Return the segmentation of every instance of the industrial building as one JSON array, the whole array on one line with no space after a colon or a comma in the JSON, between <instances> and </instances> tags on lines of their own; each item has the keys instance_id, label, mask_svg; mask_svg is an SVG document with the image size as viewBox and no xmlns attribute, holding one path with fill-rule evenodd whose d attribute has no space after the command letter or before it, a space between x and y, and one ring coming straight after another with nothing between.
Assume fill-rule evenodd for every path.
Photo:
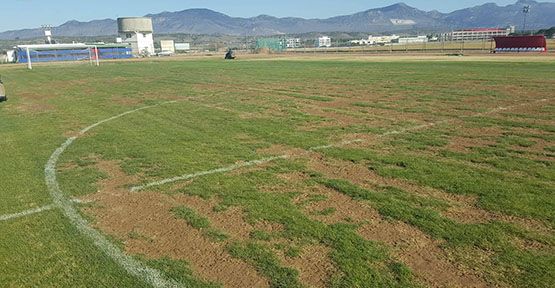
<instances>
[{"instance_id":1,"label":"industrial building","mask_svg":"<svg viewBox=\"0 0 555 288\"><path fill-rule=\"evenodd\" d=\"M327 47L328 48L332 46L332 42L330 37L326 36L323 36L318 39L318 47L323 48L323 47Z\"/></svg>"},{"instance_id":2,"label":"industrial building","mask_svg":"<svg viewBox=\"0 0 555 288\"><path fill-rule=\"evenodd\" d=\"M164 52L168 52L175 53L175 51L176 53L175 44L174 40L161 40L160 43L161 47L161 51Z\"/></svg>"},{"instance_id":3,"label":"industrial building","mask_svg":"<svg viewBox=\"0 0 555 288\"><path fill-rule=\"evenodd\" d=\"M428 41L428 37L426 36L417 36L413 37L408 37L398 38L396 41L400 44L406 45L407 44L417 44L422 43L420 44L427 43Z\"/></svg>"},{"instance_id":4,"label":"industrial building","mask_svg":"<svg viewBox=\"0 0 555 288\"><path fill-rule=\"evenodd\" d=\"M469 29L454 31L446 35L448 40L455 41L462 41L485 40L492 39L495 37L505 36L509 36L510 34L515 32L515 26L510 27L505 29L497 28L481 28Z\"/></svg>"},{"instance_id":5,"label":"industrial building","mask_svg":"<svg viewBox=\"0 0 555 288\"><path fill-rule=\"evenodd\" d=\"M119 36L123 43L131 44L131 48L134 55L143 56L148 56L156 54L155 53L153 31L153 26L152 19L147 17L126 17L117 19Z\"/></svg>"}]
</instances>

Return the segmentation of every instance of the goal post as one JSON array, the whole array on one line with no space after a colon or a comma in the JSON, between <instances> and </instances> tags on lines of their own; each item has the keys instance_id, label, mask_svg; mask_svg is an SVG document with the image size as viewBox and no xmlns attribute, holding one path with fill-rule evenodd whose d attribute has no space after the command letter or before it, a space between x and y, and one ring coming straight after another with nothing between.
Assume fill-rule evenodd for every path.
<instances>
[{"instance_id":1,"label":"goal post","mask_svg":"<svg viewBox=\"0 0 555 288\"><path fill-rule=\"evenodd\" d=\"M34 69L32 67L32 61L30 55L30 50L28 46L26 49L27 62L28 64L28 69L30 70Z\"/></svg>"},{"instance_id":2,"label":"goal post","mask_svg":"<svg viewBox=\"0 0 555 288\"><path fill-rule=\"evenodd\" d=\"M33 66L37 63L63 62L86 63L92 66L100 66L100 59L101 55L97 46L71 46L53 45L45 46L35 45L37 46L30 45L28 46L19 47L17 51L18 55L17 59L19 63L26 63L29 70L33 70Z\"/></svg>"},{"instance_id":3,"label":"goal post","mask_svg":"<svg viewBox=\"0 0 555 288\"><path fill-rule=\"evenodd\" d=\"M34 65L37 63L60 62L67 62L86 63L92 66L100 66L101 59L105 60L128 59L134 58L131 46L123 44L103 44L99 43L95 44L73 43L75 44L56 44L34 45L25 45L17 46L15 50L16 58L16 63L27 64L28 69L32 70Z\"/></svg>"}]
</instances>

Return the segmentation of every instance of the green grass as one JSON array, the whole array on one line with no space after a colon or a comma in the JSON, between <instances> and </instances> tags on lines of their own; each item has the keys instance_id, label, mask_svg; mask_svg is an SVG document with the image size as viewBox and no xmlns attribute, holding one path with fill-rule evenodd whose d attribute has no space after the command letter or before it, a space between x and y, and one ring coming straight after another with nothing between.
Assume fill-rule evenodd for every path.
<instances>
[{"instance_id":1,"label":"green grass","mask_svg":"<svg viewBox=\"0 0 555 288\"><path fill-rule=\"evenodd\" d=\"M194 228L202 231L206 236L215 241L225 241L229 237L223 232L216 229L212 228L209 219L200 215L195 211L187 207L180 206L172 209L173 214L178 218L185 220L188 224Z\"/></svg>"},{"instance_id":2,"label":"green grass","mask_svg":"<svg viewBox=\"0 0 555 288\"><path fill-rule=\"evenodd\" d=\"M130 114L97 127L76 141L61 157L58 174L61 189L70 198L93 194L100 188L97 182L109 176L95 167L96 161L111 160L121 164L123 170L144 183L267 157L260 149L278 146L303 150L356 137L372 136L370 146L333 148L319 152L326 161L342 160L362 165L380 177L476 198L478 208L500 216L498 220L464 224L443 214L450 205L441 199L419 195L398 187L376 185L370 190L338 177L326 177L308 167L306 155L235 173L204 176L174 190L169 184L144 193L187 194L220 201L212 210L220 214L232 207L240 208L249 224L268 223L283 227L273 232L255 228L246 239L237 239L213 227L207 217L191 207L178 207L170 212L236 257L250 264L275 287L305 287L299 271L283 263L274 251L279 248L287 258L302 257L305 247L321 244L331 251L326 256L336 271L326 279L328 287L417 287L424 284L410 267L395 257L394 247L365 239L357 232L361 224L351 220L328 224L315 220L342 212L330 207L308 214L306 206L332 200L318 193L302 195L322 185L376 209L387 220L404 222L443 244L440 248L460 265L472 267L494 285L514 287L548 287L555 277L554 193L555 109L552 100L522 109L478 116L468 116L498 107L527 103L554 94L554 61L523 63L510 62L400 61L390 62L311 60L236 61L196 60L103 63L98 69L85 65L40 65L30 72L21 67L0 66L11 100L0 105L0 216L52 204L44 179L44 166L56 148L83 128L126 111L171 100L179 102ZM146 287L98 249L55 209L41 214L0 222L0 287ZM188 259L148 259L140 255L130 255L189 287L220 287L215 281L197 279ZM454 118L458 119L426 129L384 137L376 137L386 132ZM450 148L455 136L490 142L461 151ZM281 177L292 171L304 175L307 179L293 183ZM154 237L131 232L127 236L135 241L148 241ZM126 243L108 231L101 231L121 248ZM311 113L320 106L320 114Z\"/></svg>"},{"instance_id":3,"label":"green grass","mask_svg":"<svg viewBox=\"0 0 555 288\"><path fill-rule=\"evenodd\" d=\"M177 207L172 210L172 211L176 217L183 219L190 225L194 228L197 229L206 229L210 227L210 221L206 218L198 215L197 212L189 208L185 207Z\"/></svg>"}]
</instances>

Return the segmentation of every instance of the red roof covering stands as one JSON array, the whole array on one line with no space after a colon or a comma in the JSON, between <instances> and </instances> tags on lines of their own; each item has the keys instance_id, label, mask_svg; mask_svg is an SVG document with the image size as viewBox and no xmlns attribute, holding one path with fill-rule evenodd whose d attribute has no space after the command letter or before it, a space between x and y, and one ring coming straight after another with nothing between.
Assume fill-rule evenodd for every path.
<instances>
[{"instance_id":1,"label":"red roof covering stands","mask_svg":"<svg viewBox=\"0 0 555 288\"><path fill-rule=\"evenodd\" d=\"M496 47L495 52L547 52L547 44L545 36L507 36L503 37L494 37L496 43Z\"/></svg>"}]
</instances>

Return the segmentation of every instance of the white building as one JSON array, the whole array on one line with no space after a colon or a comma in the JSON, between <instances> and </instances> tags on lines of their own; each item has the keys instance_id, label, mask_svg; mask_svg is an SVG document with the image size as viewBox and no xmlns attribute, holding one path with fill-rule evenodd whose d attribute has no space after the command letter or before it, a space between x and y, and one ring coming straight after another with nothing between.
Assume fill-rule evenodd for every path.
<instances>
[{"instance_id":1,"label":"white building","mask_svg":"<svg viewBox=\"0 0 555 288\"><path fill-rule=\"evenodd\" d=\"M301 46L301 39L299 38L288 38L290 39L286 39L286 48L300 48Z\"/></svg>"},{"instance_id":2,"label":"white building","mask_svg":"<svg viewBox=\"0 0 555 288\"><path fill-rule=\"evenodd\" d=\"M10 63L14 63L16 60L15 50L9 50L7 51L6 52L6 61Z\"/></svg>"},{"instance_id":3,"label":"white building","mask_svg":"<svg viewBox=\"0 0 555 288\"><path fill-rule=\"evenodd\" d=\"M399 44L410 44L427 43L428 41L428 37L426 36L417 36L415 37L408 37L398 38L398 40L397 40Z\"/></svg>"},{"instance_id":4,"label":"white building","mask_svg":"<svg viewBox=\"0 0 555 288\"><path fill-rule=\"evenodd\" d=\"M400 37L396 35L380 36L375 36L369 35L367 39L356 40L352 40L351 43L359 45L384 45L392 42L400 38Z\"/></svg>"},{"instance_id":5,"label":"white building","mask_svg":"<svg viewBox=\"0 0 555 288\"><path fill-rule=\"evenodd\" d=\"M191 46L190 43L175 43L175 47L176 51L180 52L187 51L191 50Z\"/></svg>"},{"instance_id":6,"label":"white building","mask_svg":"<svg viewBox=\"0 0 555 288\"><path fill-rule=\"evenodd\" d=\"M326 36L325 36L318 38L318 47L330 47L332 46L332 42L330 37Z\"/></svg>"},{"instance_id":7,"label":"white building","mask_svg":"<svg viewBox=\"0 0 555 288\"><path fill-rule=\"evenodd\" d=\"M515 28L513 26L505 29L495 28L487 28L469 29L454 31L448 34L447 38L452 41L467 41L478 40L491 39L498 36L507 36L512 33L514 33Z\"/></svg>"},{"instance_id":8,"label":"white building","mask_svg":"<svg viewBox=\"0 0 555 288\"><path fill-rule=\"evenodd\" d=\"M162 40L160 41L161 51L164 52L168 52L175 53L175 51L176 53L175 44L174 40Z\"/></svg>"},{"instance_id":9,"label":"white building","mask_svg":"<svg viewBox=\"0 0 555 288\"><path fill-rule=\"evenodd\" d=\"M154 55L155 51L154 47L153 28L152 19L145 17L127 17L125 18L118 18L118 23L119 37L121 37L123 43L127 43L131 45L132 50L135 55L147 56Z\"/></svg>"}]
</instances>

